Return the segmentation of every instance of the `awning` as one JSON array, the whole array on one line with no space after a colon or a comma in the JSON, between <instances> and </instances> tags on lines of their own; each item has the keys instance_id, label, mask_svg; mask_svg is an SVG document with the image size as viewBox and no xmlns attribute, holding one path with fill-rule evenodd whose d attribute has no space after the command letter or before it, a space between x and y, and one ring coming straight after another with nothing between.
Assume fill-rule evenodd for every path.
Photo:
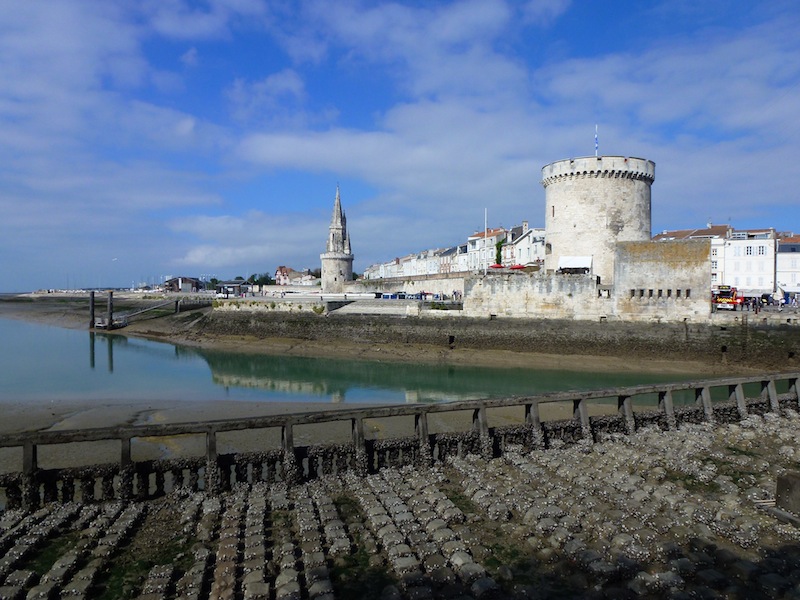
<instances>
[{"instance_id":1,"label":"awning","mask_svg":"<svg viewBox=\"0 0 800 600\"><path fill-rule=\"evenodd\" d=\"M778 284L779 291L786 293L791 293L800 294L800 285L782 285Z\"/></svg>"},{"instance_id":2,"label":"awning","mask_svg":"<svg viewBox=\"0 0 800 600\"><path fill-rule=\"evenodd\" d=\"M592 256L561 256L559 258L558 269L587 269L591 270L592 266Z\"/></svg>"}]
</instances>

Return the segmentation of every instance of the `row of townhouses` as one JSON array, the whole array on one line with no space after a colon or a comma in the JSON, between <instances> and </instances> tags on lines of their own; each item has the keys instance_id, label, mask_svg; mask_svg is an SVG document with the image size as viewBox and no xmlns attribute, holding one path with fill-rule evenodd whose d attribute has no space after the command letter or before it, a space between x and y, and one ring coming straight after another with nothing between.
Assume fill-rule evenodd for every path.
<instances>
[{"instance_id":1,"label":"row of townhouses","mask_svg":"<svg viewBox=\"0 0 800 600\"><path fill-rule=\"evenodd\" d=\"M540 268L544 260L544 229L530 228L525 220L520 226L509 229L503 228L490 228L470 235L465 244L441 249L433 249L400 257L388 262L371 265L364 272L364 279L378 279L400 277L414 277L447 273L470 272L478 272L489 268L504 267L522 267L534 269Z\"/></svg>"},{"instance_id":2,"label":"row of townhouses","mask_svg":"<svg viewBox=\"0 0 800 600\"><path fill-rule=\"evenodd\" d=\"M712 288L721 285L736 287L743 296L754 297L763 294L800 294L800 237L788 232L778 232L773 228L738 230L728 225L713 225L709 223L704 229L665 231L653 237L654 241L709 239L711 246L710 267Z\"/></svg>"},{"instance_id":3,"label":"row of townhouses","mask_svg":"<svg viewBox=\"0 0 800 600\"><path fill-rule=\"evenodd\" d=\"M654 241L709 239L711 245L710 268L710 286L728 285L735 287L745 296L752 297L767 293L800 294L800 237L788 232L778 232L773 228L745 230L738 230L728 225L708 225L704 228L683 230L665 231L653 237ZM530 228L526 220L521 226L509 229L493 228L470 235L465 244L443 249L432 249L398 258L388 262L371 265L364 272L364 279L376 279L419 276L461 272L477 272L496 267L538 269L542 267L545 255L545 229Z\"/></svg>"}]
</instances>

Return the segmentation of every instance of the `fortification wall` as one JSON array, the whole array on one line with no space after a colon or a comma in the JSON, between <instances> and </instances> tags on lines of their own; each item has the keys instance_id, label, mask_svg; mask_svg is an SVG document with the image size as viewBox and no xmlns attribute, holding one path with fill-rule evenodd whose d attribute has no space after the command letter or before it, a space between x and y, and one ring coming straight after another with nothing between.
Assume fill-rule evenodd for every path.
<instances>
[{"instance_id":1,"label":"fortification wall","mask_svg":"<svg viewBox=\"0 0 800 600\"><path fill-rule=\"evenodd\" d=\"M344 292L349 293L359 293L374 292L389 293L404 292L412 294L424 292L434 294L441 294L451 297L453 292L464 293L465 287L465 278L469 276L469 273L460 272L456 273L421 275L407 278L400 277L352 281L347 283Z\"/></svg>"},{"instance_id":2,"label":"fortification wall","mask_svg":"<svg viewBox=\"0 0 800 600\"><path fill-rule=\"evenodd\" d=\"M615 255L614 313L620 318L628 320L703 321L710 318L709 292L711 287L710 274L710 240L690 240L667 242L622 242L617 245Z\"/></svg>"},{"instance_id":3,"label":"fortification wall","mask_svg":"<svg viewBox=\"0 0 800 600\"><path fill-rule=\"evenodd\" d=\"M595 276L587 275L559 275L540 273L493 273L485 276L474 276L465 281L464 315L470 317L500 316L522 318L584 319L596 320L609 315L613 307L609 298L599 298Z\"/></svg>"},{"instance_id":4,"label":"fortification wall","mask_svg":"<svg viewBox=\"0 0 800 600\"><path fill-rule=\"evenodd\" d=\"M557 161L542 168L542 181L546 194L545 235L546 248L545 269L552 271L558 269L559 259L564 256L593 256L593 273L599 275L603 284L613 283L615 244L621 241L648 241L651 236L651 188L655 175L655 163L641 158L600 156Z\"/></svg>"},{"instance_id":5,"label":"fortification wall","mask_svg":"<svg viewBox=\"0 0 800 600\"><path fill-rule=\"evenodd\" d=\"M338 315L334 312L326 317L307 311L292 313L233 311L223 313L213 311L193 326L192 332L198 335L244 335L264 338L279 337L318 341L333 345L338 340L382 344L424 344L441 347L444 351L461 348L506 350L558 354L612 356L728 363L775 369L800 368L800 324L797 319L790 323L740 321L714 325L687 322L675 323L600 321L562 319L454 318L397 317L374 315Z\"/></svg>"}]
</instances>

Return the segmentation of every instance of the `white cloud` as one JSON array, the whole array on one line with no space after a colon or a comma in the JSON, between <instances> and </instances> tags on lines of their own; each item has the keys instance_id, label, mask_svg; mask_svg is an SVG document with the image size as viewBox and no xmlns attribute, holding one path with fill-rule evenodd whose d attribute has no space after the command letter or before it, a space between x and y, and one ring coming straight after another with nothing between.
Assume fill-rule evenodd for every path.
<instances>
[{"instance_id":1,"label":"white cloud","mask_svg":"<svg viewBox=\"0 0 800 600\"><path fill-rule=\"evenodd\" d=\"M527 22L538 25L549 25L568 10L571 4L571 0L529 0L522 8L523 19Z\"/></svg>"}]
</instances>

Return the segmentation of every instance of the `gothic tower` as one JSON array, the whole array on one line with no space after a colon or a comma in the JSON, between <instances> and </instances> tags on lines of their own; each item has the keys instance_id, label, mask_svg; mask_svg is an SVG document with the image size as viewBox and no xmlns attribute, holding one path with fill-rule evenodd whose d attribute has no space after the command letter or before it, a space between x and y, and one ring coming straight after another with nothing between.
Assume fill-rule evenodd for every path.
<instances>
[{"instance_id":1,"label":"gothic tower","mask_svg":"<svg viewBox=\"0 0 800 600\"><path fill-rule=\"evenodd\" d=\"M336 195L327 244L326 251L320 255L321 261L321 288L323 293L343 293L345 282L352 281L352 267L354 256L351 251L350 239L347 232L346 218L341 206L339 188L337 184Z\"/></svg>"}]
</instances>

